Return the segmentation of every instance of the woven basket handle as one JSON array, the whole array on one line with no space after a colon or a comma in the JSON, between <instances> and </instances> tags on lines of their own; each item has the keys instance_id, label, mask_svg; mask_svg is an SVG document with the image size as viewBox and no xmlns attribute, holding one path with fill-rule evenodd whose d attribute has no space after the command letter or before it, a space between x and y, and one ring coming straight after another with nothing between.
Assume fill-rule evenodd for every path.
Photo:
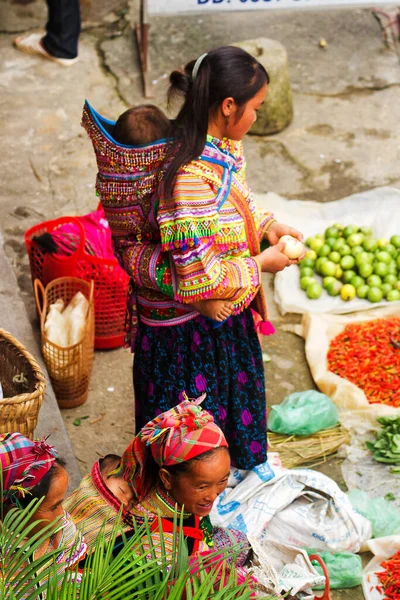
<instances>
[{"instance_id":1,"label":"woven basket handle","mask_svg":"<svg viewBox=\"0 0 400 600\"><path fill-rule=\"evenodd\" d=\"M40 317L40 321L42 321L43 317L45 298L45 289L43 285L37 277L34 282L34 291L36 306Z\"/></svg>"},{"instance_id":2,"label":"woven basket handle","mask_svg":"<svg viewBox=\"0 0 400 600\"><path fill-rule=\"evenodd\" d=\"M319 597L315 597L315 600L331 600L330 589L330 581L329 576L325 562L324 562L320 556L316 554L313 554L309 556L310 561L314 560L319 563L323 571L324 575L326 579L324 594L323 595Z\"/></svg>"}]
</instances>

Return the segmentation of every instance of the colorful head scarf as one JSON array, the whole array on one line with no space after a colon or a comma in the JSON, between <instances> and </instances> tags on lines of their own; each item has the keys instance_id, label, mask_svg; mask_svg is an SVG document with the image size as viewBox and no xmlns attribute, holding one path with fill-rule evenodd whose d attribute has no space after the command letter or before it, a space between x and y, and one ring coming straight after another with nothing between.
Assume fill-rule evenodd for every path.
<instances>
[{"instance_id":1,"label":"colorful head scarf","mask_svg":"<svg viewBox=\"0 0 400 600\"><path fill-rule=\"evenodd\" d=\"M37 441L33 441L18 433L7 433L0 436L0 458L3 482L3 496L5 500L15 503L16 499L24 497L26 492L34 488L51 468L55 461L57 456L54 448L47 444L45 440Z\"/></svg>"},{"instance_id":2,"label":"colorful head scarf","mask_svg":"<svg viewBox=\"0 0 400 600\"><path fill-rule=\"evenodd\" d=\"M222 431L214 422L213 416L199 406L206 396L203 394L199 399L193 400L188 399L186 395L183 402L171 409L161 414L145 425L139 433L132 441L122 456L121 466L119 471L130 483L139 501L149 492L144 488L145 480L145 464L146 454L150 451L156 463L161 467L174 465L194 458L210 450L220 447L229 447Z\"/></svg>"}]
</instances>

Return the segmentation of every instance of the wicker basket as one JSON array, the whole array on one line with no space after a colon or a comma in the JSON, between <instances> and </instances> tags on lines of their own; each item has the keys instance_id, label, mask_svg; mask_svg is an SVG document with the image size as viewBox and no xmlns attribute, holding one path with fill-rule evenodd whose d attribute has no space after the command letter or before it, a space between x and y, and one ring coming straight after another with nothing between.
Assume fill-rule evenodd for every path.
<instances>
[{"instance_id":1,"label":"wicker basket","mask_svg":"<svg viewBox=\"0 0 400 600\"><path fill-rule=\"evenodd\" d=\"M41 325L42 351L46 365L54 390L60 408L72 408L83 404L87 399L94 352L94 327L93 282L89 283L77 278L69 277L62 277L51 281L45 288L37 278L34 283L35 297ZM57 299L62 299L67 306L77 292L81 292L89 302L85 330L82 340L75 345L65 348L59 346L49 340L44 331L45 322L51 304L55 303Z\"/></svg>"},{"instance_id":2,"label":"wicker basket","mask_svg":"<svg viewBox=\"0 0 400 600\"><path fill-rule=\"evenodd\" d=\"M2 386L4 398L0 400L0 433L19 432L28 437L32 437L37 423L39 411L43 401L46 384L46 378L40 366L29 352L10 334L0 328L0 381Z\"/></svg>"}]
</instances>

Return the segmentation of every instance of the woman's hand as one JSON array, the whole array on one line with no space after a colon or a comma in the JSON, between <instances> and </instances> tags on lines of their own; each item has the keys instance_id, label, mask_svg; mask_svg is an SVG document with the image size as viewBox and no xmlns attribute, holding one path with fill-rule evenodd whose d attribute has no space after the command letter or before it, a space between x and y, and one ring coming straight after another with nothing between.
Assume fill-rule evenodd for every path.
<instances>
[{"instance_id":1,"label":"woman's hand","mask_svg":"<svg viewBox=\"0 0 400 600\"><path fill-rule=\"evenodd\" d=\"M295 229L281 223L275 221L267 230L266 237L269 243L273 246L277 244L282 236L286 235L290 235L298 239L302 242L304 241L303 235Z\"/></svg>"},{"instance_id":2,"label":"woman's hand","mask_svg":"<svg viewBox=\"0 0 400 600\"><path fill-rule=\"evenodd\" d=\"M283 242L278 242L278 243L265 250L253 258L260 264L262 272L276 273L283 270L286 267L292 264L296 264L297 260L290 260L283 252L285 245Z\"/></svg>"}]
</instances>

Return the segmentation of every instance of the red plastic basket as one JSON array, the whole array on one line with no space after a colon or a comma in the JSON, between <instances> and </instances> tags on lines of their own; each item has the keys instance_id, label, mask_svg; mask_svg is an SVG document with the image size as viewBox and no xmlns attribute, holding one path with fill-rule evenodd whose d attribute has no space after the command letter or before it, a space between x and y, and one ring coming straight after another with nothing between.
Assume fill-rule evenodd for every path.
<instances>
[{"instance_id":1,"label":"red plastic basket","mask_svg":"<svg viewBox=\"0 0 400 600\"><path fill-rule=\"evenodd\" d=\"M108 349L120 347L124 342L124 330L127 294L129 278L116 259L106 259L89 255L85 251L85 232L80 220L72 217L62 217L57 219L41 223L29 229L25 234L25 241L30 263L32 281L39 279L44 286L54 279L65 276L79 278L89 282L94 280L95 334L95 349ZM64 224L74 222L78 226L80 233L80 242L75 252L70 256L65 257L47 253L33 242L33 237L52 232Z\"/></svg>"}]
</instances>

